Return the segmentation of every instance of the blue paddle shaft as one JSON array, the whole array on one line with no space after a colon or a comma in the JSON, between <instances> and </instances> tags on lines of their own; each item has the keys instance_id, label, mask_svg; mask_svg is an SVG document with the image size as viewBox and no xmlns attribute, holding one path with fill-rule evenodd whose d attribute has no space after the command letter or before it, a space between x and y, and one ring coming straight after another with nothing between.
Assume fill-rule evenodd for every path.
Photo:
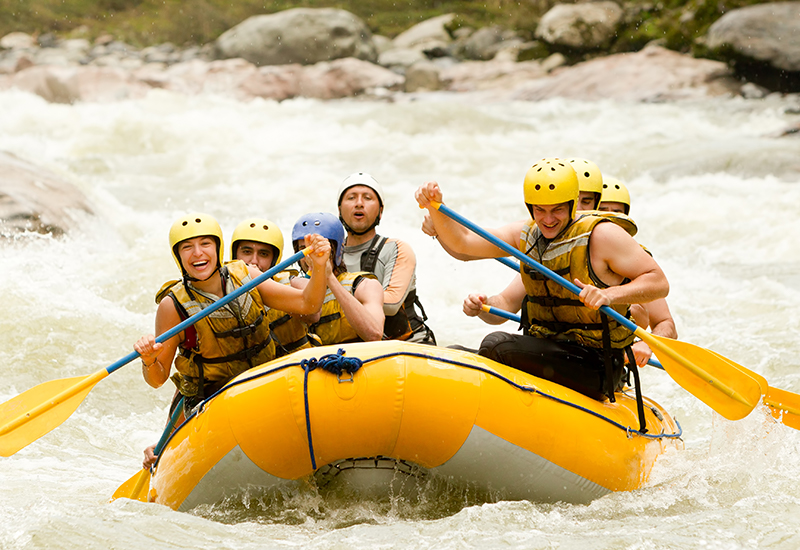
<instances>
[{"instance_id":1,"label":"blue paddle shaft","mask_svg":"<svg viewBox=\"0 0 800 550\"><path fill-rule=\"evenodd\" d=\"M519 264L507 257L498 257L500 258L495 258L497 261L517 271L521 270Z\"/></svg>"},{"instance_id":2,"label":"blue paddle shaft","mask_svg":"<svg viewBox=\"0 0 800 550\"><path fill-rule=\"evenodd\" d=\"M440 202L436 207L439 211L458 222L502 250L515 257L543 275L578 296L581 290L578 286L560 276L548 268L540 264L519 250L480 227L470 221ZM612 318L633 332L638 328L636 324L614 310L607 306L601 306L600 311Z\"/></svg>"},{"instance_id":3,"label":"blue paddle shaft","mask_svg":"<svg viewBox=\"0 0 800 550\"><path fill-rule=\"evenodd\" d=\"M194 315L193 315L157 337L156 342L161 343L171 338L190 326L226 305L244 293L249 291L301 259L307 253L304 251L300 251L232 292L218 300L211 305ZM135 351L120 359L106 368L107 373L110 374L137 358L140 354Z\"/></svg>"},{"instance_id":4,"label":"blue paddle shaft","mask_svg":"<svg viewBox=\"0 0 800 550\"><path fill-rule=\"evenodd\" d=\"M487 305L488 313L513 321L517 322L521 322L521 317L513 313L491 306ZM664 371L664 368L655 357L651 357L647 363L652 366L656 367Z\"/></svg>"},{"instance_id":5,"label":"blue paddle shaft","mask_svg":"<svg viewBox=\"0 0 800 550\"><path fill-rule=\"evenodd\" d=\"M517 322L521 322L521 317L513 313L491 306L487 305L488 309L488 313L513 321Z\"/></svg>"}]
</instances>

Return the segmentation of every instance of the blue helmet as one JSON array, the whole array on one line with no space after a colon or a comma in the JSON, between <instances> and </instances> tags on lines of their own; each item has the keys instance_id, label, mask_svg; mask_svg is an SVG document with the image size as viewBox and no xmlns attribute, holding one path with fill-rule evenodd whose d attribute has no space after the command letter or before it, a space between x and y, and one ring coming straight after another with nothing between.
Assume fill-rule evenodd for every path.
<instances>
[{"instance_id":1,"label":"blue helmet","mask_svg":"<svg viewBox=\"0 0 800 550\"><path fill-rule=\"evenodd\" d=\"M292 242L296 252L298 249L298 241L302 241L306 235L318 234L328 239L334 247L334 265L338 267L342 262L345 231L343 226L337 217L329 213L310 213L301 216L295 224L292 230Z\"/></svg>"}]
</instances>

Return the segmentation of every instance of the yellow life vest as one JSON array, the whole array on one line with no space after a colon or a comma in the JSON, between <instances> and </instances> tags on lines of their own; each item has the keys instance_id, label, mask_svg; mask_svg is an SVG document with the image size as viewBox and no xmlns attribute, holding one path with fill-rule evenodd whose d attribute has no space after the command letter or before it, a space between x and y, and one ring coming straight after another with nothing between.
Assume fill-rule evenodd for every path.
<instances>
[{"instance_id":1,"label":"yellow life vest","mask_svg":"<svg viewBox=\"0 0 800 550\"><path fill-rule=\"evenodd\" d=\"M322 306L319 320L309 327L309 332L318 335L323 345L328 345L358 341L362 341L353 327L349 323L339 302L335 299L332 290L328 287ZM377 279L373 273L361 272L354 273L346 272L337 276L337 279L348 292L354 294L357 286L363 278Z\"/></svg>"},{"instance_id":2,"label":"yellow life vest","mask_svg":"<svg viewBox=\"0 0 800 550\"><path fill-rule=\"evenodd\" d=\"M275 344L272 340L268 323L265 318L264 306L259 291L254 288L199 321L184 331L184 340L180 345L180 352L174 362L178 374L173 378L182 394L188 397L208 397L206 388L220 386L245 370L269 361L275 358ZM166 294L171 296L181 317L185 319L201 311L218 300L217 296L199 290L190 283L176 282L165 292L163 288L157 296L157 302ZM226 296L251 280L247 266L242 261L233 261L223 267L220 271ZM200 389L201 377L205 387Z\"/></svg>"},{"instance_id":3,"label":"yellow life vest","mask_svg":"<svg viewBox=\"0 0 800 550\"><path fill-rule=\"evenodd\" d=\"M297 318L292 317L289 313L272 308L266 308L266 319L269 324L272 336L276 343L276 355L281 357L297 350L304 349L321 344L314 338L309 339L308 330L305 324ZM286 285L291 285L291 279L298 274L296 270L289 270L278 273L273 279L277 282Z\"/></svg>"},{"instance_id":4,"label":"yellow life vest","mask_svg":"<svg viewBox=\"0 0 800 550\"><path fill-rule=\"evenodd\" d=\"M523 326L528 334L542 338L573 341L589 347L603 348L603 314L584 306L575 294L521 262L520 272L527 295L522 309L523 317ZM609 288L596 275L592 269L589 256L589 241L592 230L599 223L611 221L622 227L632 236L636 234L637 228L633 220L622 214L599 212L592 212L579 217L559 235L549 243L544 239L539 228L533 220L528 222L521 233L520 249L538 262L571 282L576 278L582 281L589 281L598 288ZM612 348L625 348L633 342L633 333L609 317L610 342ZM625 317L630 317L628 303L609 306Z\"/></svg>"}]
</instances>

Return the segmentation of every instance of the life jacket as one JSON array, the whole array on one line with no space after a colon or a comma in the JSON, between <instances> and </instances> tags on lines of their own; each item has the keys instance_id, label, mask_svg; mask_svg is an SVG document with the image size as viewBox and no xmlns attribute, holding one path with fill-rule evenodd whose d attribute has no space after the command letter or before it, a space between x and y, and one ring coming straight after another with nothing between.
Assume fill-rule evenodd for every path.
<instances>
[{"instance_id":1,"label":"life jacket","mask_svg":"<svg viewBox=\"0 0 800 550\"><path fill-rule=\"evenodd\" d=\"M527 334L543 338L569 340L594 348L604 348L603 326L607 321L608 327L607 342L610 336L610 348L624 349L633 342L633 334L626 328L598 311L588 308L570 291L523 263L520 267L522 280L527 293L522 308L522 325ZM543 237L539 228L533 220L529 221L522 230L520 247L530 257L568 280L590 281L597 288L609 288L596 275L592 269L589 254L589 241L592 230L598 223L611 222L621 226L632 236L636 234L637 228L633 220L622 214L599 212L594 212L578 217L556 238L549 242ZM630 319L629 304L615 304L609 307Z\"/></svg>"},{"instance_id":2,"label":"life jacket","mask_svg":"<svg viewBox=\"0 0 800 550\"><path fill-rule=\"evenodd\" d=\"M340 303L335 299L332 290L328 287L321 309L319 321L310 326L308 331L318 336L324 345L363 341L348 321ZM353 273L345 272L338 275L337 279L347 291L354 295L358 284L366 278L376 279L375 274L364 272Z\"/></svg>"},{"instance_id":3,"label":"life jacket","mask_svg":"<svg viewBox=\"0 0 800 550\"><path fill-rule=\"evenodd\" d=\"M428 318L416 294L416 289L411 289L405 299L404 302L395 315L385 317L383 340L407 340L415 333L422 330L427 330L432 337L432 333L424 323ZM376 234L367 250L362 254L360 262L361 271L374 273L378 257L388 238ZM418 306L422 316L416 311Z\"/></svg>"},{"instance_id":4,"label":"life jacket","mask_svg":"<svg viewBox=\"0 0 800 550\"><path fill-rule=\"evenodd\" d=\"M184 339L179 345L179 352L174 362L177 373L173 378L181 393L194 401L204 398L241 372L274 359L276 352L259 291L254 288L184 330ZM177 281L165 291L163 286L156 298L157 304L166 294L171 297L181 318L186 319L216 302L220 298L199 290L189 282ZM247 265L240 261L234 261L219 269L224 291L226 296L251 280Z\"/></svg>"},{"instance_id":5,"label":"life jacket","mask_svg":"<svg viewBox=\"0 0 800 550\"><path fill-rule=\"evenodd\" d=\"M276 343L276 353L279 358L300 349L321 345L318 339L310 338L305 324L297 318L292 317L289 313L272 308L266 308L266 319L269 324L272 337ZM293 270L279 272L272 280L285 285L291 285L291 279L297 275L297 271Z\"/></svg>"}]
</instances>

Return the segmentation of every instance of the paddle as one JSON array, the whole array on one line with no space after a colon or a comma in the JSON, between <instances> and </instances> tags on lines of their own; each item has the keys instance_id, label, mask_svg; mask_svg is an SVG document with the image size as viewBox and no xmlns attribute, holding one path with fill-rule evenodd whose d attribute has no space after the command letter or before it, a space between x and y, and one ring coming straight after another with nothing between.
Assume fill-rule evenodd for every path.
<instances>
[{"instance_id":1,"label":"paddle","mask_svg":"<svg viewBox=\"0 0 800 550\"><path fill-rule=\"evenodd\" d=\"M126 498L146 502L149 489L149 482L151 473L149 469L142 468L118 488L112 496L111 501L121 498ZM183 396L176 405L164 430L157 444L154 449L154 453L157 457L162 450L173 430L183 410Z\"/></svg>"},{"instance_id":2,"label":"paddle","mask_svg":"<svg viewBox=\"0 0 800 550\"><path fill-rule=\"evenodd\" d=\"M758 383L763 394L763 402L770 410L773 417L790 427L800 430L800 395L794 393L769 386L765 378L758 374L710 350L709 351L738 370L749 375ZM482 310L496 316L520 323L521 319L519 315L483 303ZM666 370L663 365L654 357L650 357L648 364L662 370Z\"/></svg>"},{"instance_id":3,"label":"paddle","mask_svg":"<svg viewBox=\"0 0 800 550\"><path fill-rule=\"evenodd\" d=\"M790 427L800 430L800 395L770 386L764 377L710 350L709 351L733 367L750 376L759 384L763 397L762 401L770 410L773 417ZM521 321L520 317L503 310L484 304L483 310L495 315L517 322ZM507 257L495 259L519 273L519 265ZM653 356L647 363L664 371L664 366Z\"/></svg>"},{"instance_id":4,"label":"paddle","mask_svg":"<svg viewBox=\"0 0 800 550\"><path fill-rule=\"evenodd\" d=\"M0 456L8 457L59 426L74 412L86 396L98 382L138 357L139 353L134 351L109 366L90 375L54 380L36 386L0 405L0 417L4 423L0 428ZM260 284L291 265L309 253L311 249L307 248L290 257L196 314L185 320L156 338L156 342L164 342Z\"/></svg>"},{"instance_id":5,"label":"paddle","mask_svg":"<svg viewBox=\"0 0 800 550\"><path fill-rule=\"evenodd\" d=\"M688 343L654 335L639 327L633 322L607 306L602 306L600 311L617 321L647 343L661 359L669 375L680 385L727 419L738 420L748 415L758 403L762 394L761 386L752 376L738 369L712 352ZM514 257L578 296L581 289L549 269L536 262L522 252L473 223L443 204L431 200L433 207L510 255Z\"/></svg>"}]
</instances>

